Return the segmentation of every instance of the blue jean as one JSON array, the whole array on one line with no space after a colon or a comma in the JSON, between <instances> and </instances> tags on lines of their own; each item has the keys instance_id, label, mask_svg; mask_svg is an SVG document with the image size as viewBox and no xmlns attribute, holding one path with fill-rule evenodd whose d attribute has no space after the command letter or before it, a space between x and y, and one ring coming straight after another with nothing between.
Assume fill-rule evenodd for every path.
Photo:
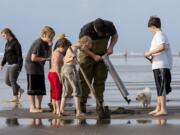
<instances>
[{"instance_id":1,"label":"blue jean","mask_svg":"<svg viewBox=\"0 0 180 135\"><path fill-rule=\"evenodd\" d=\"M20 87L17 83L17 81L19 74L19 66L16 64L11 64L13 65L8 65L5 77L5 82L8 86L12 87L14 97L15 96L17 96L19 91Z\"/></svg>"}]
</instances>

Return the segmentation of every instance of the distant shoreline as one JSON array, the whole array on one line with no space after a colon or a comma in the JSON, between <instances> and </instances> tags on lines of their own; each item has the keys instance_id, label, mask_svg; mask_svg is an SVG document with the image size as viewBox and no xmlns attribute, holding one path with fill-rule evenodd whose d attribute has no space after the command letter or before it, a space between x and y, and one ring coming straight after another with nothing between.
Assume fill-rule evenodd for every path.
<instances>
[{"instance_id":1,"label":"distant shoreline","mask_svg":"<svg viewBox=\"0 0 180 135\"><path fill-rule=\"evenodd\" d=\"M113 54L112 53L111 57L121 57L119 58L124 57L144 57L143 53L135 53L131 52L133 53L128 53L126 56L125 53ZM174 52L173 57L180 57L180 54L175 53ZM2 58L4 54L5 53L0 53L0 58ZM25 53L24 52L23 57L26 57L27 53Z\"/></svg>"}]
</instances>

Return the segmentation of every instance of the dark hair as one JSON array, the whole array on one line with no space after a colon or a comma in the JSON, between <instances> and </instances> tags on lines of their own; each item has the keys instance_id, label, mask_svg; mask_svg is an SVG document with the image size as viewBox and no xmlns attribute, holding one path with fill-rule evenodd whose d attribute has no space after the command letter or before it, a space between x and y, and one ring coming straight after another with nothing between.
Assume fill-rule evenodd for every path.
<instances>
[{"instance_id":1,"label":"dark hair","mask_svg":"<svg viewBox=\"0 0 180 135\"><path fill-rule=\"evenodd\" d=\"M13 38L17 39L16 38L16 37L12 31L8 28L4 28L1 32L1 35L3 33L8 34Z\"/></svg>"},{"instance_id":2,"label":"dark hair","mask_svg":"<svg viewBox=\"0 0 180 135\"><path fill-rule=\"evenodd\" d=\"M72 45L70 41L65 37L65 34L61 34L55 44L54 50L59 47L64 47L62 48L67 47L68 47Z\"/></svg>"},{"instance_id":3,"label":"dark hair","mask_svg":"<svg viewBox=\"0 0 180 135\"><path fill-rule=\"evenodd\" d=\"M148 27L149 27L155 26L157 28L161 28L161 22L160 18L155 16L151 16L148 22Z\"/></svg>"},{"instance_id":4,"label":"dark hair","mask_svg":"<svg viewBox=\"0 0 180 135\"><path fill-rule=\"evenodd\" d=\"M97 18L93 23L94 26L98 32L104 32L105 31L104 28L104 23L103 19L99 18Z\"/></svg>"}]
</instances>

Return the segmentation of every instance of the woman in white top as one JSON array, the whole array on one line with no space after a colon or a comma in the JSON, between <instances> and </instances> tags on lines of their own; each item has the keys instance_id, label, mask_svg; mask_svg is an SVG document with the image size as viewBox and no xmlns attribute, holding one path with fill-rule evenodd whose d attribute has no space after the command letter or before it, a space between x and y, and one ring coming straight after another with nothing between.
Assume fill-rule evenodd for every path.
<instances>
[{"instance_id":1,"label":"woman in white top","mask_svg":"<svg viewBox=\"0 0 180 135\"><path fill-rule=\"evenodd\" d=\"M167 115L166 100L166 95L170 93L171 91L171 73L170 71L172 67L172 57L170 45L166 36L161 30L161 22L160 18L152 16L153 17L150 17L148 24L149 31L153 33L154 35L153 39L152 40L150 49L147 53L146 51L144 55L152 64L152 68L154 75L158 98L157 99L157 104L156 109L149 113L149 115L157 116L166 115Z\"/></svg>"}]
</instances>

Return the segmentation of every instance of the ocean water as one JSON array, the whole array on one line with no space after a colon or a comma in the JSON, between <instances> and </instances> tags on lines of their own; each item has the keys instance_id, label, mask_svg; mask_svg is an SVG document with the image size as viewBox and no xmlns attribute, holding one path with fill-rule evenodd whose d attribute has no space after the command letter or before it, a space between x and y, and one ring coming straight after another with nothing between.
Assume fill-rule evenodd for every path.
<instances>
[{"instance_id":1,"label":"ocean water","mask_svg":"<svg viewBox=\"0 0 180 135\"><path fill-rule=\"evenodd\" d=\"M129 98L133 101L128 105L121 95L114 82L110 75L109 74L106 83L106 88L104 96L105 104L111 106L132 106L141 107L141 104L135 100L135 98L138 92L146 87L150 87L152 94L152 104L150 105L154 106L156 102L156 90L154 82L153 74L151 69L151 65L144 57L138 56L130 56L126 58L122 56L111 56L110 58L114 66L120 77L124 83L129 93ZM174 106L179 104L180 102L180 69L179 71L180 65L180 58L176 56L176 57L173 58L174 63L172 71L172 91L168 96L168 103L167 101L168 106ZM6 66L0 73L0 93L1 91L0 98L0 110L5 109L12 108L14 105L7 102L12 96L12 92L11 88L7 86L4 82L4 78L6 70ZM28 102L28 97L26 93L27 84L26 77L26 73L24 67L23 67L22 71L18 79L18 82L20 85L25 91L25 92L22 97L21 104L22 108L28 108L29 103ZM48 68L49 70L48 62L45 66L46 82L47 95L43 97L43 102L42 104L44 108L48 108L47 104L49 103L50 99L50 92L49 83L47 78ZM88 99L88 105L93 106L95 106L95 100L93 97ZM69 102L73 102L71 99Z\"/></svg>"}]
</instances>

